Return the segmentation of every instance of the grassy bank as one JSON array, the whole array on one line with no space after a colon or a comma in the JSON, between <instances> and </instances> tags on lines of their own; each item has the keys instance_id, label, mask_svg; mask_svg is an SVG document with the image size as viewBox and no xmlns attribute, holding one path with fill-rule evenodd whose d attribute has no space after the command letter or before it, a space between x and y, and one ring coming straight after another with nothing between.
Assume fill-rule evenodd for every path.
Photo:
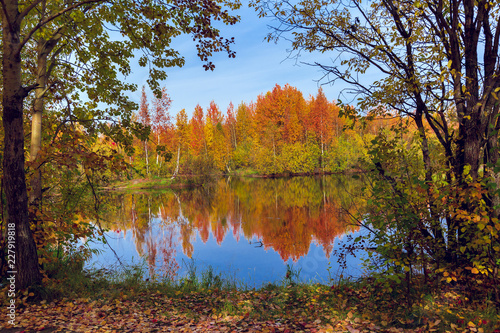
<instances>
[{"instance_id":1,"label":"grassy bank","mask_svg":"<svg viewBox=\"0 0 500 333\"><path fill-rule=\"evenodd\" d=\"M140 190L160 189L177 188L189 188L202 186L203 181L198 177L179 176L174 178L142 178L134 179L126 181L116 182L102 189L107 190L131 191Z\"/></svg>"},{"instance_id":2,"label":"grassy bank","mask_svg":"<svg viewBox=\"0 0 500 333\"><path fill-rule=\"evenodd\" d=\"M179 175L173 178L169 177L162 178L158 177L144 178L139 178L123 181L114 182L108 186L103 188L105 190L111 190L128 191L154 189L183 188L189 188L203 186L204 183L215 177L225 176L242 177L269 178L286 178L298 176L307 176L330 175L334 173L322 173L320 172L312 173L290 174L292 173L274 174L262 174L255 170L250 168L245 168L232 171L226 174L221 173L208 175ZM351 170L343 173L347 174L353 174L358 172L358 170Z\"/></svg>"},{"instance_id":3,"label":"grassy bank","mask_svg":"<svg viewBox=\"0 0 500 333\"><path fill-rule=\"evenodd\" d=\"M209 270L197 275L194 271L174 282L169 280L143 280L144 270L138 266L115 270L101 270L87 271L62 267L39 289L22 292L16 299L16 326L28 332L46 329L79 332L125 330L137 332L170 331L189 331L212 332L216 331L295 332L500 332L499 313L489 301L478 302L468 299L458 286L444 285L438 294L424 292L409 303L404 289L395 284L390 286L375 282L374 278L366 278L355 281L340 279L328 285L298 283L298 273L289 270L280 283L269 284L259 289L250 289ZM12 327L7 324L6 311L1 311L0 316L0 331ZM2 308L6 306L7 286L2 289Z\"/></svg>"}]
</instances>

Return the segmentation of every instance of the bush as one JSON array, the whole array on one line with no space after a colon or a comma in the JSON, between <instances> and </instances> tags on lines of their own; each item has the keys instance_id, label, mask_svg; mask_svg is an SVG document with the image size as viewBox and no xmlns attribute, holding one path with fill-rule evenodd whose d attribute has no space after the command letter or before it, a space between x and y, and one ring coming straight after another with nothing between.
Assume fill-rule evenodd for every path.
<instances>
[{"instance_id":1,"label":"bush","mask_svg":"<svg viewBox=\"0 0 500 333\"><path fill-rule=\"evenodd\" d=\"M311 173L316 171L319 166L320 151L317 145L311 144L305 144L298 142L291 144L286 144L283 146L281 154L279 160L282 165L282 169L286 172L295 173Z\"/></svg>"}]
</instances>

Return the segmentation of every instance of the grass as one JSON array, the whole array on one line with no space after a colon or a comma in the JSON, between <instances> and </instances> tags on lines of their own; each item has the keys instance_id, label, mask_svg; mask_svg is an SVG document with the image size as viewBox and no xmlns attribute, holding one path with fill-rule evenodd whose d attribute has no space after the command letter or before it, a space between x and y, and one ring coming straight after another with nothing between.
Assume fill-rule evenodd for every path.
<instances>
[{"instance_id":1,"label":"grass","mask_svg":"<svg viewBox=\"0 0 500 333\"><path fill-rule=\"evenodd\" d=\"M405 288L395 283L381 283L371 277L354 280L341 277L326 284L300 282L300 272L289 266L285 275L279 283L270 283L258 289L249 288L233 278L228 278L210 268L198 273L194 262L189 262L188 273L175 281L164 279L145 279L148 267L141 265L94 270L83 270L61 263L59 267L52 267L53 274L43 287L26 291L19 296L18 304L51 304L55 307L68 300L75 300L74 303L95 304L110 312L121 314L119 304L130 302L143 309L144 313L164 313L170 323L183 318L192 322L200 322L206 318L229 318L239 324L243 322L279 322L304 330L310 325L319 329L354 327L385 330L396 327L409 331L470 332L500 332L500 313L489 300L470 300L461 291L460 287L444 284L439 291L421 291L410 307L405 300ZM162 310L168 305L169 311ZM6 295L5 289L1 295Z\"/></svg>"},{"instance_id":2,"label":"grass","mask_svg":"<svg viewBox=\"0 0 500 333\"><path fill-rule=\"evenodd\" d=\"M202 182L195 177L176 177L172 179L169 177L165 178L138 179L128 181L115 183L106 189L125 191L133 191L143 189L160 189L177 188L192 187L201 186Z\"/></svg>"},{"instance_id":3,"label":"grass","mask_svg":"<svg viewBox=\"0 0 500 333\"><path fill-rule=\"evenodd\" d=\"M241 169L237 169L231 172L231 175L239 177L243 177L258 176L262 175L261 173L254 169L250 168L243 168Z\"/></svg>"}]
</instances>

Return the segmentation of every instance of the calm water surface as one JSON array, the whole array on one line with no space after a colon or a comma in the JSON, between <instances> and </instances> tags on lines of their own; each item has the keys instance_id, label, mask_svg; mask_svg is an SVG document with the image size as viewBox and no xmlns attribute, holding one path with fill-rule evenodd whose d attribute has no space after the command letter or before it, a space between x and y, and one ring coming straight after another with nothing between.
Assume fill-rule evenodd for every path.
<instances>
[{"instance_id":1,"label":"calm water surface","mask_svg":"<svg viewBox=\"0 0 500 333\"><path fill-rule=\"evenodd\" d=\"M349 176L323 176L319 177L299 177L284 179L232 178L221 179L208 186L201 188L160 191L146 191L109 195L104 226L110 230L106 235L107 240L122 262L131 263L145 262L150 275L161 277L181 277L185 275L189 266L194 264L198 273L210 267L227 277L233 277L251 287L258 287L267 282L277 282L283 280L288 264L300 272L300 279L307 281L313 280L327 283L330 277L342 275L360 276L362 272L359 258L347 257L347 268L340 267L336 250L340 250L340 242L347 240L345 234L359 233L358 229L351 224L343 207L362 209L363 203L352 195L362 186ZM90 264L97 267L115 265L117 261L115 254L106 246L98 245L102 252L93 258Z\"/></svg>"}]
</instances>

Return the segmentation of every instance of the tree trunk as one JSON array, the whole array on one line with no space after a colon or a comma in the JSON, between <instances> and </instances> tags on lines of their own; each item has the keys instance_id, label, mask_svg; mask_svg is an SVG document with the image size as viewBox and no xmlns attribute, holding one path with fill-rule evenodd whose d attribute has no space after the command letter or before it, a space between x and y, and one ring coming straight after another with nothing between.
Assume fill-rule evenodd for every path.
<instances>
[{"instance_id":1,"label":"tree trunk","mask_svg":"<svg viewBox=\"0 0 500 333\"><path fill-rule=\"evenodd\" d=\"M156 160L156 164L158 167L159 161L159 156L158 151L157 149ZM158 133L157 138L157 146L161 145L160 144L160 136Z\"/></svg>"},{"instance_id":2,"label":"tree trunk","mask_svg":"<svg viewBox=\"0 0 500 333\"><path fill-rule=\"evenodd\" d=\"M36 160L42 144L42 118L44 106L44 97L47 80L47 59L48 53L44 49L45 40L41 38L38 42L37 77L36 79L37 87L35 90L35 99L33 107L31 141L29 162L30 161L34 167L34 173L31 180L31 190L29 198L30 206L34 209L35 213L40 209L42 198L42 183L41 170L34 163Z\"/></svg>"},{"instance_id":3,"label":"tree trunk","mask_svg":"<svg viewBox=\"0 0 500 333\"><path fill-rule=\"evenodd\" d=\"M180 148L181 148L179 144L177 156L177 160L176 169L172 177L170 178L172 179L176 177L178 173L179 169L180 155Z\"/></svg>"},{"instance_id":4,"label":"tree trunk","mask_svg":"<svg viewBox=\"0 0 500 333\"><path fill-rule=\"evenodd\" d=\"M24 142L23 115L23 105L24 99L27 95L27 91L22 86L21 76L20 35L20 23L17 19L19 15L18 8L18 1L13 0L3 2L2 22L3 26L3 101L3 124L5 133L3 162L4 174L4 185L7 207L7 226L15 225L15 269L9 269L17 272L15 282L17 288L21 289L41 282L41 275L39 269L36 245L31 231L28 213L28 199L25 175Z\"/></svg>"},{"instance_id":5,"label":"tree trunk","mask_svg":"<svg viewBox=\"0 0 500 333\"><path fill-rule=\"evenodd\" d=\"M147 141L144 142L145 150L145 154L146 168L146 172L149 177L149 169L148 148Z\"/></svg>"},{"instance_id":6,"label":"tree trunk","mask_svg":"<svg viewBox=\"0 0 500 333\"><path fill-rule=\"evenodd\" d=\"M321 133L321 162L320 167L322 170L324 174L325 169L324 171L324 147L323 134L323 130Z\"/></svg>"},{"instance_id":7,"label":"tree trunk","mask_svg":"<svg viewBox=\"0 0 500 333\"><path fill-rule=\"evenodd\" d=\"M500 217L500 196L496 192L496 190L500 189L500 174L496 173L494 170L499 160L500 156L498 144L498 137L495 135L489 135L488 140L486 151L484 152L485 156L484 160L485 164L489 163L494 167L486 167L485 175L490 177L490 181L496 185L493 190L490 190L489 197L489 205L493 210L496 218ZM497 122L497 128L500 124L500 122ZM495 129L497 131L499 130Z\"/></svg>"},{"instance_id":8,"label":"tree trunk","mask_svg":"<svg viewBox=\"0 0 500 333\"><path fill-rule=\"evenodd\" d=\"M478 177L480 163L481 145L482 140L479 128L477 128L476 120L463 119L466 124L461 125L459 129L459 139L457 143L457 160L456 171L458 171L457 178L464 180L463 176L466 166L470 166L470 170L468 174L471 176L473 181L476 181Z\"/></svg>"},{"instance_id":9,"label":"tree trunk","mask_svg":"<svg viewBox=\"0 0 500 333\"><path fill-rule=\"evenodd\" d=\"M276 173L276 150L274 138L274 134L273 136L273 153L274 169L274 173Z\"/></svg>"}]
</instances>

